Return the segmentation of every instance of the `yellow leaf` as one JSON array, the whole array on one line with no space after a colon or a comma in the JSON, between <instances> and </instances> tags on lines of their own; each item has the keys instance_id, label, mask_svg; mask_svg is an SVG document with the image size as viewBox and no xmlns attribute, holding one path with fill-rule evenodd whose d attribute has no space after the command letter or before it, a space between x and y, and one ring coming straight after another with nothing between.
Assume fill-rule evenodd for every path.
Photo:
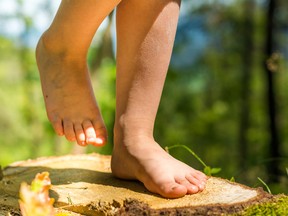
<instances>
[{"instance_id":1,"label":"yellow leaf","mask_svg":"<svg viewBox=\"0 0 288 216\"><path fill-rule=\"evenodd\" d=\"M48 172L44 172L42 173L38 173L33 181L32 180L31 186L29 185L25 182L22 183L20 189L20 198L19 202L22 215L25 216L54 216L55 214L53 206L54 200L54 199L49 197L49 190L51 186L51 181L49 177L49 173Z\"/></svg>"}]
</instances>

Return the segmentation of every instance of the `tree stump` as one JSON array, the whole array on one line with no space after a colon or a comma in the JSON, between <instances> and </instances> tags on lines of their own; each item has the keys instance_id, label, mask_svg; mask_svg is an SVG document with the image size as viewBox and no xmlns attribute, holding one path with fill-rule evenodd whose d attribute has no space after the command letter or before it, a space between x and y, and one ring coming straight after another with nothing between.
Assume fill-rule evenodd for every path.
<instances>
[{"instance_id":1,"label":"tree stump","mask_svg":"<svg viewBox=\"0 0 288 216\"><path fill-rule=\"evenodd\" d=\"M151 193L138 181L127 181L114 178L111 173L110 166L110 156L105 156L97 154L86 154L84 155L71 155L56 157L38 158L40 159L16 162L5 168L2 172L2 176L0 183L0 216L5 215L19 215L18 196L20 184L24 181L30 184L36 174L45 171L49 172L52 184L50 196L55 198L55 208L59 210L66 210L73 215L185 215L204 215L237 214L249 207L258 203L275 202L278 198L265 192L260 188L255 189L219 178L209 177L206 188L203 192L193 195L187 195L181 198L175 199L167 199Z\"/></svg>"}]
</instances>

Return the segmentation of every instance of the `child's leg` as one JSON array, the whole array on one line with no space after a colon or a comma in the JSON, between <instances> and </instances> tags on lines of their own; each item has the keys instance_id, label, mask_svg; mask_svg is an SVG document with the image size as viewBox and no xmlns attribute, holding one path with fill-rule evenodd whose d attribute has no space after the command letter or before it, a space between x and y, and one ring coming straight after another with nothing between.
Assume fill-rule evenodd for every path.
<instances>
[{"instance_id":1,"label":"child's leg","mask_svg":"<svg viewBox=\"0 0 288 216\"><path fill-rule=\"evenodd\" d=\"M107 132L104 124L93 93L86 61L87 50L96 31L103 20L121 0L63 0L60 6L56 16L48 30L44 33L38 43L36 54L37 62L40 73L43 93L48 117L58 135L65 135L68 140L72 141L77 140L78 144L83 145L90 143L96 145L101 145L105 143L107 138Z\"/></svg>"},{"instance_id":2,"label":"child's leg","mask_svg":"<svg viewBox=\"0 0 288 216\"><path fill-rule=\"evenodd\" d=\"M206 176L202 173L175 159L165 152L155 141L153 137L153 127L167 71L171 55L176 29L178 19L180 0L123 0L119 5L117 9L117 49L116 120L114 131L114 147L111 166L115 176L126 179L137 179L144 183L147 189L163 196L172 198L184 196L187 193L196 193L204 188L206 181Z\"/></svg>"}]
</instances>

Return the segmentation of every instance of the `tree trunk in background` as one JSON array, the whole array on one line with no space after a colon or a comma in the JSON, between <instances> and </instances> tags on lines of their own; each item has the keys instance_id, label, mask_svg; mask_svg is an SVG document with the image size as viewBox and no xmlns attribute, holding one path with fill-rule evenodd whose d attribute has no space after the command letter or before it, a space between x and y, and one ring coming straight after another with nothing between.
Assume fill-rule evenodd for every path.
<instances>
[{"instance_id":1,"label":"tree trunk in background","mask_svg":"<svg viewBox=\"0 0 288 216\"><path fill-rule=\"evenodd\" d=\"M277 115L276 116L277 111L276 100L275 81L274 80L276 74L268 67L267 63L267 59L271 57L273 53L274 33L274 22L275 10L277 2L276 0L270 0L267 11L266 39L266 57L264 66L267 79L267 96L268 114L269 120L268 124L270 134L269 151L269 157L271 160L267 166L268 170L269 176L271 176L271 181L277 181L280 174L279 167L279 163L277 159L280 158L280 144L278 132Z\"/></svg>"},{"instance_id":2,"label":"tree trunk in background","mask_svg":"<svg viewBox=\"0 0 288 216\"><path fill-rule=\"evenodd\" d=\"M243 6L245 13L244 19L242 25L242 34L243 42L242 58L243 66L242 64L241 94L241 107L239 133L239 151L240 155L239 160L239 169L246 169L248 164L247 165L248 159L248 151L247 149L248 145L248 141L247 136L250 124L250 103L251 81L251 75L253 67L253 52L254 48L253 39L253 33L254 29L253 25L254 9L255 5L254 1L246 0Z\"/></svg>"}]
</instances>

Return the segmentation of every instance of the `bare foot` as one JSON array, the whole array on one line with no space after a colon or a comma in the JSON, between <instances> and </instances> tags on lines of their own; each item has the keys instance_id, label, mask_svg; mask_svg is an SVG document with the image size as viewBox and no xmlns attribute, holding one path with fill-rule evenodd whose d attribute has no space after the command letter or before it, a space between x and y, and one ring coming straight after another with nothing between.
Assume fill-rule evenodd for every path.
<instances>
[{"instance_id":1,"label":"bare foot","mask_svg":"<svg viewBox=\"0 0 288 216\"><path fill-rule=\"evenodd\" d=\"M45 41L45 33L37 44L36 55L37 62L40 73L43 94L45 101L46 109L48 117L55 131L59 135L65 135L69 141L77 141L78 144L84 146L88 144L92 144L98 146L105 144L107 137L107 132L102 118L93 93L86 61L86 56L76 55L68 55L68 50L58 50L62 46L57 46L56 49Z\"/></svg>"},{"instance_id":2,"label":"bare foot","mask_svg":"<svg viewBox=\"0 0 288 216\"><path fill-rule=\"evenodd\" d=\"M202 191L205 186L207 178L203 173L194 169L172 157L165 151L152 139L146 136L136 136L131 139L125 139L125 144L119 140L115 141L111 165L112 173L117 177L124 179L136 179L142 182L149 191L160 194L162 196L168 198L176 198L181 197L187 194L193 194Z\"/></svg>"}]
</instances>

